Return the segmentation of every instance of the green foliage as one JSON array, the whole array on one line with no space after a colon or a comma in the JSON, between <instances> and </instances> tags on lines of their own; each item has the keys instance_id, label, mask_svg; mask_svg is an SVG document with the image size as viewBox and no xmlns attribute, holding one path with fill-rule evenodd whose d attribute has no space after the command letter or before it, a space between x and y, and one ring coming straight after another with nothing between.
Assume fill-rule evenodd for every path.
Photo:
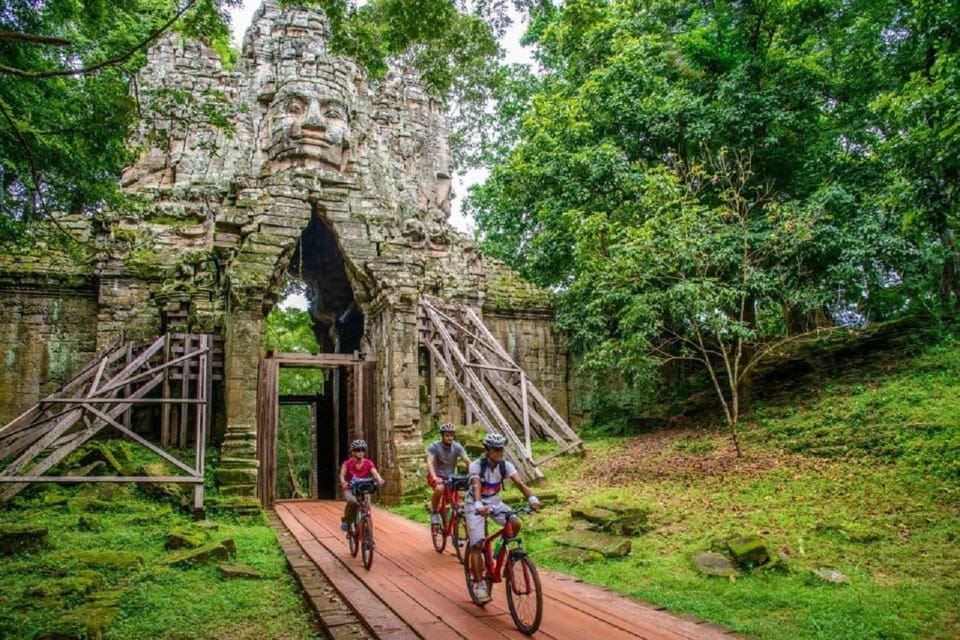
<instances>
[{"instance_id":1,"label":"green foliage","mask_svg":"<svg viewBox=\"0 0 960 640\"><path fill-rule=\"evenodd\" d=\"M311 436L314 426L309 405L300 404L281 406L278 427L277 462L278 462L277 495L282 498L309 498L311 470L313 466L313 445Z\"/></svg>"},{"instance_id":2,"label":"green foliage","mask_svg":"<svg viewBox=\"0 0 960 640\"><path fill-rule=\"evenodd\" d=\"M278 306L273 308L267 318L264 336L264 346L267 351L286 352L315 353L319 352L319 345L313 331L313 321L308 311L292 308L282 308Z\"/></svg>"},{"instance_id":3,"label":"green foliage","mask_svg":"<svg viewBox=\"0 0 960 640\"><path fill-rule=\"evenodd\" d=\"M903 221L904 227L938 248L939 280L934 287L944 304L956 307L960 302L960 253L955 236L960 224L960 195L956 187L960 177L960 36L956 27L960 14L960 2L953 0L944 2L923 1L911 3L908 9L898 14L898 28L908 36L893 41L893 56L898 65L892 68L897 81L872 102L885 137L879 149L885 162L888 181L884 192L889 210Z\"/></svg>"},{"instance_id":4,"label":"green foliage","mask_svg":"<svg viewBox=\"0 0 960 640\"><path fill-rule=\"evenodd\" d=\"M375 0L359 3L348 0L283 0L282 6L313 6L322 9L330 21L332 34L331 44L334 50L354 58L375 78L384 76L390 68L391 59L406 57L420 71L427 86L436 95L443 95L450 90L455 79L464 75L470 76L472 68L485 67L498 50L492 27L484 19L503 15L504 7L490 9L480 2L474 15L460 12L464 7L452 0Z\"/></svg>"},{"instance_id":5,"label":"green foliage","mask_svg":"<svg viewBox=\"0 0 960 640\"><path fill-rule=\"evenodd\" d=\"M0 17L0 127L0 219L28 221L59 212L88 214L100 208L119 205L118 176L130 157L124 143L139 115L130 91L130 78L145 62L144 48L172 25L191 37L206 36L217 42L227 41L228 33L222 12L240 0L193 0L185 4L162 0L142 0L119 2L91 2L14 0L5 4ZM4 231L17 230L4 221Z\"/></svg>"},{"instance_id":6,"label":"green foliage","mask_svg":"<svg viewBox=\"0 0 960 640\"><path fill-rule=\"evenodd\" d=\"M949 100L954 76L950 53L955 32L942 28L954 14L954 2L941 20L933 20L933 3L918 3L905 12L896 2L846 2L684 3L671 0L623 0L599 3L575 0L538 14L528 35L547 71L523 98L529 109L516 132L516 144L484 185L473 190L467 207L477 221L484 248L536 282L560 292L560 323L585 367L597 380L616 379L615 399L598 398L597 405L630 407L620 399L629 389L648 394L665 362L695 357L720 384L718 398L734 419L739 378L769 346L824 325L888 319L937 305L936 290L957 281L960 265L952 262L952 166L959 154L947 151L934 162L912 161L917 178L939 193L945 224L903 228L899 215L920 202L899 186L907 156L896 150L910 144L909 122L917 136L916 153L939 154L941 148L918 122L937 122L939 135L957 137ZM922 31L922 20L934 21L939 66L920 78L918 64L934 36ZM917 97L897 98L908 76L921 85L927 111L917 109ZM884 116L876 104L901 105ZM938 79L931 95L931 73Z\"/></svg>"}]
</instances>

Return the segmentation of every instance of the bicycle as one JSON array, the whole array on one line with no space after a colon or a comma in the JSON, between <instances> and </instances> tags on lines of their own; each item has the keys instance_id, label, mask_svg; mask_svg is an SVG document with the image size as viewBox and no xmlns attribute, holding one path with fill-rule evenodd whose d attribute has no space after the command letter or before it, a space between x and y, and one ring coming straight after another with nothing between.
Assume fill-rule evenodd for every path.
<instances>
[{"instance_id":1,"label":"bicycle","mask_svg":"<svg viewBox=\"0 0 960 640\"><path fill-rule=\"evenodd\" d=\"M377 492L379 488L377 482L371 478L359 479L355 478L350 481L351 489L358 503L354 522L348 523L347 537L351 556L355 557L360 549L363 566L369 570L373 560L373 552L375 548L373 532L372 513L370 506L370 494Z\"/></svg>"},{"instance_id":2,"label":"bicycle","mask_svg":"<svg viewBox=\"0 0 960 640\"><path fill-rule=\"evenodd\" d=\"M468 540L464 508L462 502L462 492L469 488L469 476L463 475L451 475L444 480L444 492L440 502L438 512L442 521L438 524L431 524L431 532L434 548L440 554L444 551L448 536L454 547L458 560L462 565L466 556L465 550Z\"/></svg>"},{"instance_id":3,"label":"bicycle","mask_svg":"<svg viewBox=\"0 0 960 640\"><path fill-rule=\"evenodd\" d=\"M514 526L509 517L516 514L529 514L534 510L527 505L509 512L505 525L494 534L486 534L482 544L483 558L482 575L474 577L468 552L464 566L467 589L472 601L482 608L488 602L477 598L476 589L481 582L485 582L487 593L491 594L492 584L504 580L510 614L516 627L524 634L531 635L539 628L542 619L543 599L540 581L536 567L524 549L520 538L514 537ZM496 548L492 548L493 541L497 541Z\"/></svg>"}]
</instances>

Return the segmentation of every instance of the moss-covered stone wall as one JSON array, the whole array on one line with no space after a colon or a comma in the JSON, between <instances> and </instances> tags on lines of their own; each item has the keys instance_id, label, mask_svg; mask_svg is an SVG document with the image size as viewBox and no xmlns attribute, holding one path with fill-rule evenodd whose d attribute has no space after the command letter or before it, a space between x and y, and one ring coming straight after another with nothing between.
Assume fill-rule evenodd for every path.
<instances>
[{"instance_id":1,"label":"moss-covered stone wall","mask_svg":"<svg viewBox=\"0 0 960 640\"><path fill-rule=\"evenodd\" d=\"M0 349L0 425L5 424L66 382L83 366L91 360L96 352L97 309L95 292L91 289L15 289L0 287L3 302L0 306Z\"/></svg>"},{"instance_id":2,"label":"moss-covered stone wall","mask_svg":"<svg viewBox=\"0 0 960 640\"><path fill-rule=\"evenodd\" d=\"M568 414L569 397L567 381L567 355L562 338L552 329L553 314L529 312L499 312L486 310L483 317L484 323L555 409L565 418Z\"/></svg>"}]
</instances>

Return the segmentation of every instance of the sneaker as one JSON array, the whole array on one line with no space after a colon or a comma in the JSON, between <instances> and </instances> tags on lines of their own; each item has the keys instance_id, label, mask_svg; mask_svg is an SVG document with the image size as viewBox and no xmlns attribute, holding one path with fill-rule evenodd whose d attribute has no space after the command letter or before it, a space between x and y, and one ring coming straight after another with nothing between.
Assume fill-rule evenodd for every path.
<instances>
[{"instance_id":1,"label":"sneaker","mask_svg":"<svg viewBox=\"0 0 960 640\"><path fill-rule=\"evenodd\" d=\"M477 602L481 604L489 603L492 599L489 593L485 582L482 581L474 584L474 595Z\"/></svg>"},{"instance_id":2,"label":"sneaker","mask_svg":"<svg viewBox=\"0 0 960 640\"><path fill-rule=\"evenodd\" d=\"M349 530L348 524L346 522L342 522L340 526L341 531L346 532Z\"/></svg>"},{"instance_id":3,"label":"sneaker","mask_svg":"<svg viewBox=\"0 0 960 640\"><path fill-rule=\"evenodd\" d=\"M431 523L431 524L435 525L439 525L441 524L441 520L440 515L438 512L432 512L430 517Z\"/></svg>"}]
</instances>

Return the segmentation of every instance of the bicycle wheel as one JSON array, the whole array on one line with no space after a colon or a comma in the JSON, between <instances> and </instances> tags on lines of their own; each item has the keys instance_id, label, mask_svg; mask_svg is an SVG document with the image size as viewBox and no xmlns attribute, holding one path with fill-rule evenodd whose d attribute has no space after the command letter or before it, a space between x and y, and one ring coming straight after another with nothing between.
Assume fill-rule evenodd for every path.
<instances>
[{"instance_id":1,"label":"bicycle wheel","mask_svg":"<svg viewBox=\"0 0 960 640\"><path fill-rule=\"evenodd\" d=\"M358 539L358 531L355 522L351 522L349 525L347 535L350 553L354 557L356 556L359 548Z\"/></svg>"},{"instance_id":2,"label":"bicycle wheel","mask_svg":"<svg viewBox=\"0 0 960 640\"><path fill-rule=\"evenodd\" d=\"M485 582L486 593L491 595L492 581L492 576L490 568L484 558L481 568L481 574L476 581L471 569L470 552L466 545L465 560L463 564L465 572L465 578L467 589L472 601L479 606L484 607L490 599L483 600L479 598L476 592L478 585Z\"/></svg>"},{"instance_id":3,"label":"bicycle wheel","mask_svg":"<svg viewBox=\"0 0 960 640\"><path fill-rule=\"evenodd\" d=\"M466 519L463 513L455 511L453 515L454 521L452 526L451 541L456 553L459 562L463 564L467 555L468 539L466 524Z\"/></svg>"},{"instance_id":4,"label":"bicycle wheel","mask_svg":"<svg viewBox=\"0 0 960 640\"><path fill-rule=\"evenodd\" d=\"M374 542L372 521L369 515L361 519L360 525L362 529L361 554L363 564L366 569L369 569L373 561L373 552L375 547Z\"/></svg>"},{"instance_id":5,"label":"bicycle wheel","mask_svg":"<svg viewBox=\"0 0 960 640\"><path fill-rule=\"evenodd\" d=\"M510 613L515 625L522 633L530 635L537 631L540 625L542 617L542 593L538 574L535 566L523 550L515 550L510 551L505 569L505 584L509 609Z\"/></svg>"},{"instance_id":6,"label":"bicycle wheel","mask_svg":"<svg viewBox=\"0 0 960 640\"><path fill-rule=\"evenodd\" d=\"M440 512L441 523L431 523L431 534L434 548L438 553L442 553L446 545L446 528L449 510L445 508Z\"/></svg>"}]
</instances>

